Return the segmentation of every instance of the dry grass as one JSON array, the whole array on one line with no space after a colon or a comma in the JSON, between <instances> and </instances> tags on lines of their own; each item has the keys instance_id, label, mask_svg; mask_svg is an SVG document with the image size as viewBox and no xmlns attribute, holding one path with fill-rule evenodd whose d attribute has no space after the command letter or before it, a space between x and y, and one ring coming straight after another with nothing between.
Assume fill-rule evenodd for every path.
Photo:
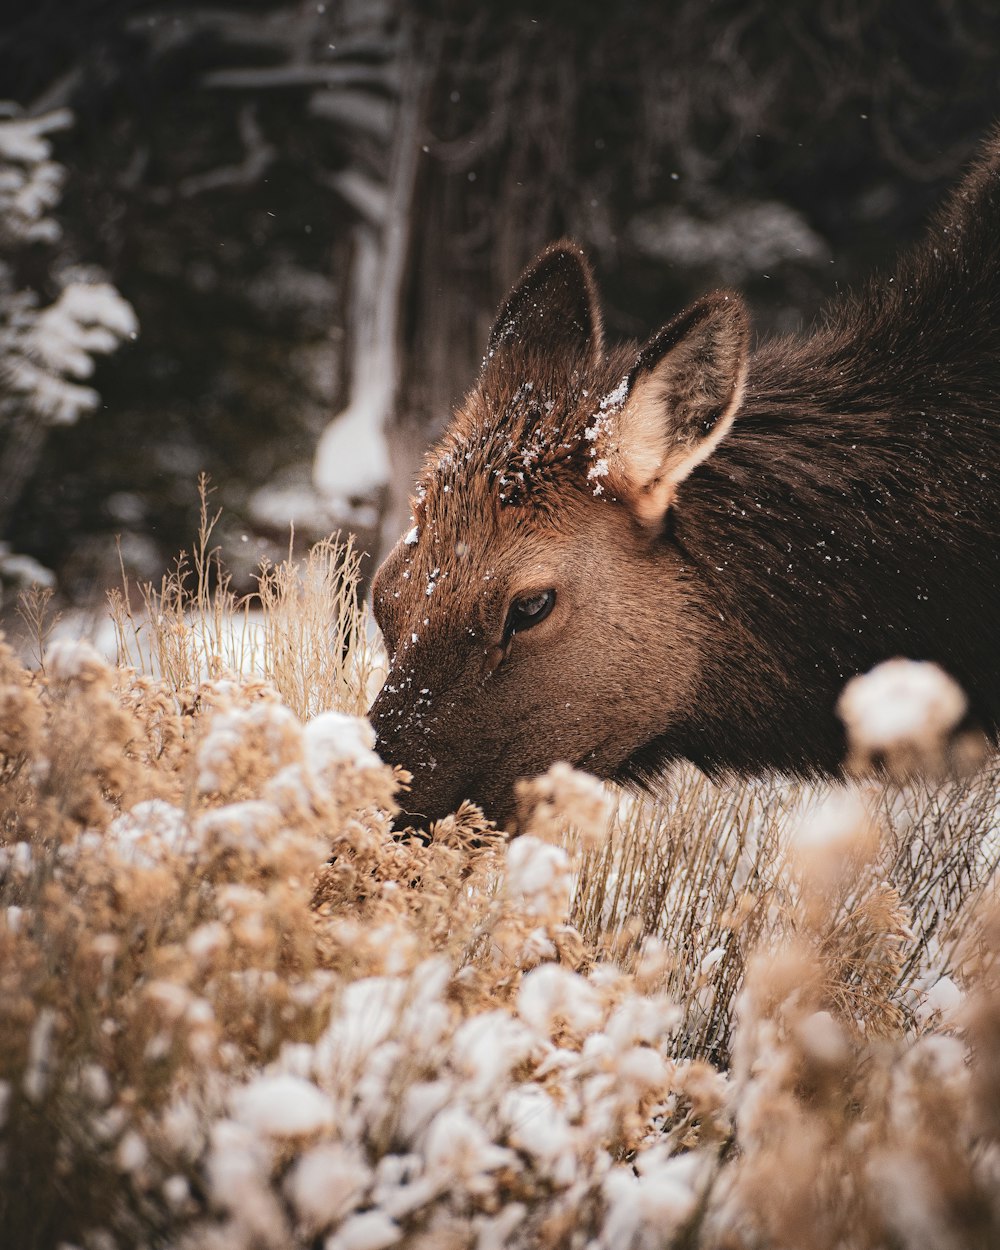
<instances>
[{"instance_id":1,"label":"dry grass","mask_svg":"<svg viewBox=\"0 0 1000 1250\"><path fill-rule=\"evenodd\" d=\"M293 713L303 718L334 708L362 716L382 678L381 653L370 644L371 626L367 607L358 601L361 558L350 535L341 543L339 536L317 543L302 562L289 557L279 565L264 564L259 574L257 593L240 597L234 593L218 547L211 544L220 513L210 511L210 488L205 475L199 480L200 532L191 554L182 553L160 585L131 586L123 568L123 589L109 592L110 609L116 635L119 665L159 677L176 692L196 686L200 681L256 675L269 681ZM25 615L32 637L39 637L44 625L36 603Z\"/></svg>"},{"instance_id":2,"label":"dry grass","mask_svg":"<svg viewBox=\"0 0 1000 1250\"><path fill-rule=\"evenodd\" d=\"M838 794L832 787L770 780L717 785L685 765L674 770L659 800L626 798L616 806L606 842L582 856L571 918L590 946L631 971L643 939L654 934L670 953L667 989L685 1011L674 1053L727 1062L733 1005L751 952L777 942L801 923L798 883L785 858L790 834L825 818L824 809ZM939 969L956 967L962 939L985 893L993 891L1000 857L1000 766L993 760L974 774L932 786L914 780L904 787L868 785L858 788L879 831L877 853L822 903L826 922L825 947L844 955L837 993L869 1031L894 1031L903 1015L913 1025L913 1012ZM879 960L892 950L887 993L872 995L869 981ZM884 932L886 949L878 952L857 933L858 949L849 957L853 930Z\"/></svg>"},{"instance_id":3,"label":"dry grass","mask_svg":"<svg viewBox=\"0 0 1000 1250\"><path fill-rule=\"evenodd\" d=\"M45 604L25 603L43 663L32 673L0 646L0 1245L21 1248L170 1246L188 1250L455 1248L549 1250L971 1247L1000 1245L1000 1004L996 767L934 787L715 785L679 769L659 802L622 800L565 767L522 788L522 837L510 842L467 804L424 839L389 834L397 777L374 756L359 711L379 673L364 614L352 607L356 563L349 548L324 543L308 560L264 570L256 603L235 600L213 548L207 501L199 545L157 589L114 599L121 661L109 666L84 644L46 644Z\"/></svg>"}]
</instances>

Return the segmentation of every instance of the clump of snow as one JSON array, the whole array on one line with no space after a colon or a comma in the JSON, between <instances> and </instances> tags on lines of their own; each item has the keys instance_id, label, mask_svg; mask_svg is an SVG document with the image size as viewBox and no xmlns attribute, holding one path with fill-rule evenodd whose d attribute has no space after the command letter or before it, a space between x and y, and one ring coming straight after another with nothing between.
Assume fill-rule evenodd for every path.
<instances>
[{"instance_id":1,"label":"clump of snow","mask_svg":"<svg viewBox=\"0 0 1000 1250\"><path fill-rule=\"evenodd\" d=\"M365 222L355 233L356 247L352 280L354 303L350 317L355 330L352 349L350 395L347 408L330 423L321 435L313 461L313 480L318 492L338 513L358 524L366 522L379 492L390 482L391 468L386 426L393 410L399 368L396 353L395 319L398 315L401 255L405 248L406 230L382 231ZM341 179L340 189L358 185L356 181Z\"/></svg>"},{"instance_id":2,"label":"clump of snow","mask_svg":"<svg viewBox=\"0 0 1000 1250\"><path fill-rule=\"evenodd\" d=\"M630 1047L640 1045L653 1046L661 1044L672 1032L681 1018L680 1008L665 994L649 995L630 993L613 1009L602 1031L613 1049L623 1053Z\"/></svg>"},{"instance_id":3,"label":"clump of snow","mask_svg":"<svg viewBox=\"0 0 1000 1250\"><path fill-rule=\"evenodd\" d=\"M918 1020L925 1025L935 1017L939 1017L943 1024L953 1024L957 1022L966 998L961 989L950 976L941 975L930 987L916 1004L915 1013Z\"/></svg>"},{"instance_id":4,"label":"clump of snow","mask_svg":"<svg viewBox=\"0 0 1000 1250\"><path fill-rule=\"evenodd\" d=\"M34 1103L40 1102L44 1096L54 1067L53 1040L57 1018L55 1011L49 1007L42 1007L38 1013L30 1033L27 1062L22 1081L24 1093Z\"/></svg>"},{"instance_id":5,"label":"clump of snow","mask_svg":"<svg viewBox=\"0 0 1000 1250\"><path fill-rule=\"evenodd\" d=\"M105 671L105 664L98 652L88 641L80 639L60 639L51 643L46 650L44 658L44 669L50 677L59 681L68 681L88 679L97 673Z\"/></svg>"},{"instance_id":6,"label":"clump of snow","mask_svg":"<svg viewBox=\"0 0 1000 1250\"><path fill-rule=\"evenodd\" d=\"M341 1218L359 1204L372 1182L372 1172L357 1150L348 1148L340 1142L330 1142L316 1146L302 1155L291 1171L285 1183L285 1189L301 1218L316 1227L323 1227Z\"/></svg>"},{"instance_id":7,"label":"clump of snow","mask_svg":"<svg viewBox=\"0 0 1000 1250\"><path fill-rule=\"evenodd\" d=\"M405 1040L417 1048L426 1049L435 1044L447 1027L450 1016L442 997L448 980L448 966L440 957L421 961L407 977L384 976L363 978L348 985L342 995L337 1012L315 1046L316 1073L324 1085L333 1086L347 1074L359 1074L374 1052L385 1045L398 1046Z\"/></svg>"},{"instance_id":8,"label":"clump of snow","mask_svg":"<svg viewBox=\"0 0 1000 1250\"><path fill-rule=\"evenodd\" d=\"M218 920L212 920L192 930L185 944L191 958L200 961L210 959L217 951L224 950L229 943L229 930Z\"/></svg>"},{"instance_id":9,"label":"clump of snow","mask_svg":"<svg viewBox=\"0 0 1000 1250\"><path fill-rule=\"evenodd\" d=\"M952 754L951 745L967 711L967 700L960 686L937 665L931 662L893 659L848 682L837 705L837 711L845 725L851 747L853 766L863 768L873 763L883 764L896 772L937 769Z\"/></svg>"},{"instance_id":10,"label":"clump of snow","mask_svg":"<svg viewBox=\"0 0 1000 1250\"><path fill-rule=\"evenodd\" d=\"M506 889L527 914L545 916L555 915L564 916L568 913L573 882L570 860L565 850L530 835L526 835L519 838L508 847Z\"/></svg>"},{"instance_id":11,"label":"clump of snow","mask_svg":"<svg viewBox=\"0 0 1000 1250\"><path fill-rule=\"evenodd\" d=\"M206 1178L213 1203L221 1209L229 1211L235 1220L249 1235L241 1244L254 1243L275 1246L287 1243L287 1227L278 1202L269 1185L271 1158L270 1146L255 1129L226 1119L213 1123L210 1132L210 1144L205 1163Z\"/></svg>"},{"instance_id":12,"label":"clump of snow","mask_svg":"<svg viewBox=\"0 0 1000 1250\"><path fill-rule=\"evenodd\" d=\"M600 413L611 413L619 411L627 400L629 392L629 378L626 374L613 389L600 400L599 409Z\"/></svg>"},{"instance_id":13,"label":"clump of snow","mask_svg":"<svg viewBox=\"0 0 1000 1250\"><path fill-rule=\"evenodd\" d=\"M258 524L286 532L291 525L297 533L302 531L324 534L336 527L337 513L316 492L311 483L295 482L277 483L271 482L260 487L251 495L248 506L251 516Z\"/></svg>"},{"instance_id":14,"label":"clump of snow","mask_svg":"<svg viewBox=\"0 0 1000 1250\"><path fill-rule=\"evenodd\" d=\"M389 481L390 467L388 446L382 426L381 403L355 403L325 429L318 443L314 464L314 480L318 493L335 509L352 513L354 502L374 496Z\"/></svg>"},{"instance_id":15,"label":"clump of snow","mask_svg":"<svg viewBox=\"0 0 1000 1250\"><path fill-rule=\"evenodd\" d=\"M106 836L122 858L141 867L153 867L172 854L191 855L197 853L202 843L201 836L191 828L188 817L184 812L163 800L155 799L141 801L113 821Z\"/></svg>"},{"instance_id":16,"label":"clump of snow","mask_svg":"<svg viewBox=\"0 0 1000 1250\"><path fill-rule=\"evenodd\" d=\"M418 542L419 534L419 528L415 523L404 537L403 540L404 545L410 546L414 545Z\"/></svg>"},{"instance_id":17,"label":"clump of snow","mask_svg":"<svg viewBox=\"0 0 1000 1250\"><path fill-rule=\"evenodd\" d=\"M845 688L838 705L838 710L853 741L870 750L890 750L901 743L946 734L958 725L967 710L967 699L958 684L933 662L895 659L881 664L866 674L852 679Z\"/></svg>"},{"instance_id":18,"label":"clump of snow","mask_svg":"<svg viewBox=\"0 0 1000 1250\"><path fill-rule=\"evenodd\" d=\"M508 1149L494 1144L482 1125L462 1106L445 1106L433 1119L424 1136L423 1151L428 1173L436 1177L439 1188L450 1187L460 1180L474 1188L488 1190L485 1174L516 1164L516 1156Z\"/></svg>"},{"instance_id":19,"label":"clump of snow","mask_svg":"<svg viewBox=\"0 0 1000 1250\"><path fill-rule=\"evenodd\" d=\"M250 735L262 741L273 763L279 763L301 732L297 718L286 706L269 701L218 712L212 718L197 753L197 786L200 793L207 794L218 791L223 785L225 778L232 773Z\"/></svg>"},{"instance_id":20,"label":"clump of snow","mask_svg":"<svg viewBox=\"0 0 1000 1250\"><path fill-rule=\"evenodd\" d=\"M179 1174L175 1174L165 1179L162 1185L163 1196L169 1206L173 1209L178 1211L183 1209L191 1198L191 1192L189 1183L186 1177Z\"/></svg>"},{"instance_id":21,"label":"clump of snow","mask_svg":"<svg viewBox=\"0 0 1000 1250\"><path fill-rule=\"evenodd\" d=\"M381 762L374 749L376 739L374 731L366 719L329 710L306 723L303 733L304 756L308 767L317 777L323 777L331 770L348 763L359 769L381 767Z\"/></svg>"},{"instance_id":22,"label":"clump of snow","mask_svg":"<svg viewBox=\"0 0 1000 1250\"><path fill-rule=\"evenodd\" d=\"M251 848L260 852L271 839L281 820L281 811L275 803L260 799L251 799L210 810L198 818L194 825L198 843L211 842L224 846Z\"/></svg>"},{"instance_id":23,"label":"clump of snow","mask_svg":"<svg viewBox=\"0 0 1000 1250\"><path fill-rule=\"evenodd\" d=\"M829 1011L817 1011L803 1018L797 1025L797 1037L804 1051L817 1062L829 1067L835 1067L845 1062L849 1053L846 1036L842 1027Z\"/></svg>"},{"instance_id":24,"label":"clump of snow","mask_svg":"<svg viewBox=\"0 0 1000 1250\"><path fill-rule=\"evenodd\" d=\"M612 419L625 406L629 393L629 378L626 374L610 392L603 396L584 429L584 437L590 443L589 454L594 462L588 472L588 480L594 483L593 492L596 497L604 493L603 479L609 475L610 469L609 456L613 450L611 443Z\"/></svg>"},{"instance_id":25,"label":"clump of snow","mask_svg":"<svg viewBox=\"0 0 1000 1250\"><path fill-rule=\"evenodd\" d=\"M587 478L595 483L594 488L594 494L597 495L603 493L603 486L600 479L606 477L609 471L609 463L607 457L600 457L588 471Z\"/></svg>"},{"instance_id":26,"label":"clump of snow","mask_svg":"<svg viewBox=\"0 0 1000 1250\"><path fill-rule=\"evenodd\" d=\"M377 1209L356 1215L345 1221L337 1232L326 1240L323 1250L387 1250L398 1243L402 1236L402 1229L385 1213Z\"/></svg>"},{"instance_id":27,"label":"clump of snow","mask_svg":"<svg viewBox=\"0 0 1000 1250\"><path fill-rule=\"evenodd\" d=\"M486 1098L497 1089L515 1068L529 1057L538 1045L536 1034L518 1020L500 1010L481 1013L462 1023L453 1035L451 1061L454 1068L462 1076L467 1095L474 1099Z\"/></svg>"},{"instance_id":28,"label":"clump of snow","mask_svg":"<svg viewBox=\"0 0 1000 1250\"><path fill-rule=\"evenodd\" d=\"M16 877L27 877L33 872L36 866L36 859L34 850L31 844L27 842L18 842L11 846L0 846L0 872L9 873Z\"/></svg>"},{"instance_id":29,"label":"clump of snow","mask_svg":"<svg viewBox=\"0 0 1000 1250\"><path fill-rule=\"evenodd\" d=\"M668 1156L663 1148L653 1147L640 1156L637 1176L629 1167L615 1167L606 1176L603 1186L607 1209L599 1243L602 1250L620 1250L623 1246L635 1250L653 1250L671 1243L674 1236L693 1213L697 1195L695 1185L702 1162L696 1155Z\"/></svg>"},{"instance_id":30,"label":"clump of snow","mask_svg":"<svg viewBox=\"0 0 1000 1250\"><path fill-rule=\"evenodd\" d=\"M143 1137L133 1129L123 1135L117 1147L115 1154L115 1160L120 1170L127 1173L137 1172L144 1168L149 1158L149 1153L147 1145Z\"/></svg>"},{"instance_id":31,"label":"clump of snow","mask_svg":"<svg viewBox=\"0 0 1000 1250\"><path fill-rule=\"evenodd\" d=\"M260 1076L248 1085L234 1092L230 1100L231 1112L237 1122L272 1137L293 1137L311 1135L329 1128L333 1125L333 1102L314 1083L288 1073Z\"/></svg>"},{"instance_id":32,"label":"clump of snow","mask_svg":"<svg viewBox=\"0 0 1000 1250\"><path fill-rule=\"evenodd\" d=\"M844 850L855 842L859 830L867 829L871 820L867 807L857 790L848 786L839 786L833 788L803 813L794 829L794 845L798 848L804 850L829 848L837 853Z\"/></svg>"},{"instance_id":33,"label":"clump of snow","mask_svg":"<svg viewBox=\"0 0 1000 1250\"><path fill-rule=\"evenodd\" d=\"M586 978L557 964L546 963L528 972L524 977L518 992L517 1009L521 1018L543 1035L548 1036L554 1031L555 1021L562 1021L575 1032L582 1035L599 1028L604 1018L604 1008L600 994Z\"/></svg>"},{"instance_id":34,"label":"clump of snow","mask_svg":"<svg viewBox=\"0 0 1000 1250\"><path fill-rule=\"evenodd\" d=\"M557 1185L567 1186L574 1180L578 1166L577 1149L582 1132L570 1124L564 1112L547 1092L539 1086L523 1084L507 1090L502 1099L499 1113L501 1121L507 1125L507 1139L514 1148L530 1156Z\"/></svg>"},{"instance_id":35,"label":"clump of snow","mask_svg":"<svg viewBox=\"0 0 1000 1250\"><path fill-rule=\"evenodd\" d=\"M0 218L3 224L3 232L28 243L53 243L61 236L58 222L45 214L59 202L64 176L63 167L51 160L52 146L46 135L67 128L73 124L73 115L68 109L59 109L37 117L3 118L0 122L0 161L3 167L0 182Z\"/></svg>"}]
</instances>

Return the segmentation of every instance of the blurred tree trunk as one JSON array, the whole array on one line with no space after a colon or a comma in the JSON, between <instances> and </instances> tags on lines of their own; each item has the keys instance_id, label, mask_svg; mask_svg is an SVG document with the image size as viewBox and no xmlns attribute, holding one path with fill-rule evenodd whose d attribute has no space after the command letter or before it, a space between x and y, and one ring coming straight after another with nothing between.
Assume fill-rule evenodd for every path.
<instances>
[{"instance_id":1,"label":"blurred tree trunk","mask_svg":"<svg viewBox=\"0 0 1000 1250\"><path fill-rule=\"evenodd\" d=\"M433 47L415 51L412 23L401 22L394 77L398 85L386 149L385 176L377 180L355 170L347 170L329 181L358 210L359 220L353 231L353 254L349 279L351 292L348 405L328 426L318 444L314 465L314 480L321 495L349 518L352 510L376 498L382 506L394 475L386 430L398 407L402 350L402 316L415 215L415 192L428 85L433 73Z\"/></svg>"},{"instance_id":2,"label":"blurred tree trunk","mask_svg":"<svg viewBox=\"0 0 1000 1250\"><path fill-rule=\"evenodd\" d=\"M390 442L393 470L383 518L381 547L383 555L409 525L408 497L427 444L440 433L471 384L480 363L494 307L530 258L555 236L575 229L578 222L571 169L577 86L571 37L538 41L537 55L524 56L507 19L482 9L473 18L427 20L423 32L423 45L413 51L428 69L420 143L422 160L413 199L403 315L403 367Z\"/></svg>"}]
</instances>

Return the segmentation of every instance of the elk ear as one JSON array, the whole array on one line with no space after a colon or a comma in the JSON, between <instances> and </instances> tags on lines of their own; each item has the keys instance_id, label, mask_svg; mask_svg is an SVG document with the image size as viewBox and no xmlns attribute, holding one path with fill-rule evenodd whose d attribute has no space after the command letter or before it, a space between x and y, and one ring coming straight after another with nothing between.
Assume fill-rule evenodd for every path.
<instances>
[{"instance_id":1,"label":"elk ear","mask_svg":"<svg viewBox=\"0 0 1000 1250\"><path fill-rule=\"evenodd\" d=\"M521 370L529 363L555 361L585 367L601 356L603 344L602 327L592 270L581 249L569 240L552 245L539 255L524 273L500 309L489 337L483 372L514 366Z\"/></svg>"},{"instance_id":2,"label":"elk ear","mask_svg":"<svg viewBox=\"0 0 1000 1250\"><path fill-rule=\"evenodd\" d=\"M624 384L624 399L605 403L609 416L598 423L594 453L605 468L609 485L617 496L628 501L641 520L650 526L661 522L672 502L678 485L715 450L729 430L743 396L749 350L749 317L742 299L732 292L719 292L700 299L656 334L641 350Z\"/></svg>"}]
</instances>

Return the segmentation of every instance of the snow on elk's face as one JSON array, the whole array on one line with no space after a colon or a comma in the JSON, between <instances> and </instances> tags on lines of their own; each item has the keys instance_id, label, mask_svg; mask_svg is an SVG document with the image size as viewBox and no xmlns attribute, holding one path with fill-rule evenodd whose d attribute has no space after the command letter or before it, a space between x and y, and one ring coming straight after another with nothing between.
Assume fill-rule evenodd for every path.
<instances>
[{"instance_id":1,"label":"snow on elk's face","mask_svg":"<svg viewBox=\"0 0 1000 1250\"><path fill-rule=\"evenodd\" d=\"M503 305L491 335L481 375L440 446L429 456L413 506L415 523L376 573L373 604L392 660L388 678L370 713L383 757L413 773L412 790L402 797L407 822L423 824L446 815L468 797L502 825L514 814L514 782L563 759L604 777L614 776L690 702L697 675L696 614L689 613L682 554L664 533L675 486L724 436L741 396L747 346L746 317L737 296L707 296L642 347L605 352L590 270L574 245L559 243L541 255Z\"/></svg>"}]
</instances>

